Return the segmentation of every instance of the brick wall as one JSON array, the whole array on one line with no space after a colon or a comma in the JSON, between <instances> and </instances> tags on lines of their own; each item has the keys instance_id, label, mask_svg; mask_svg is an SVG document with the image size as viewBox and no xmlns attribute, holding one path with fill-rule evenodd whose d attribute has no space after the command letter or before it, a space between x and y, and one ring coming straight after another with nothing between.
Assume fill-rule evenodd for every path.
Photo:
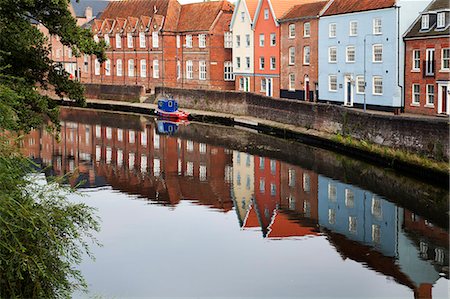
<instances>
[{"instance_id":1,"label":"brick wall","mask_svg":"<svg viewBox=\"0 0 450 299\"><path fill-rule=\"evenodd\" d=\"M254 94L229 91L195 90L189 90L165 88L164 95L170 95L177 99L181 107L203 110L229 113L237 115L246 115L312 129L333 134L345 134L360 140L365 140L390 147L428 155L432 157L439 158L443 156L447 159L449 158L449 126L447 119L388 115L390 114L372 114L340 106L317 103L313 103L284 99L278 99ZM161 89L156 88L157 99L162 97Z\"/></svg>"},{"instance_id":2,"label":"brick wall","mask_svg":"<svg viewBox=\"0 0 450 299\"><path fill-rule=\"evenodd\" d=\"M115 100L133 102L138 102L141 96L145 95L145 90L144 86L138 85L116 85L94 84L84 84L85 90L85 94L86 98L91 99L96 99Z\"/></svg>"}]
</instances>

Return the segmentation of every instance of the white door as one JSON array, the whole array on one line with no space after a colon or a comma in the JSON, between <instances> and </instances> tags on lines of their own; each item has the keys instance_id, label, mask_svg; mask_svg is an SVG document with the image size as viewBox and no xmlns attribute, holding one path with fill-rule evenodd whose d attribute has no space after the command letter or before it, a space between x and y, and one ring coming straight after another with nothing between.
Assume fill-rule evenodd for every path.
<instances>
[{"instance_id":1,"label":"white door","mask_svg":"<svg viewBox=\"0 0 450 299\"><path fill-rule=\"evenodd\" d=\"M266 96L270 96L270 98L273 94L273 78L266 78Z\"/></svg>"},{"instance_id":2,"label":"white door","mask_svg":"<svg viewBox=\"0 0 450 299\"><path fill-rule=\"evenodd\" d=\"M438 83L438 113L446 114L450 114L449 109L450 111L450 107L448 97L450 90L450 83L443 83L445 84Z\"/></svg>"},{"instance_id":3,"label":"white door","mask_svg":"<svg viewBox=\"0 0 450 299\"><path fill-rule=\"evenodd\" d=\"M349 106L353 106L353 87L352 80L350 75L346 75L344 79L344 105Z\"/></svg>"}]
</instances>

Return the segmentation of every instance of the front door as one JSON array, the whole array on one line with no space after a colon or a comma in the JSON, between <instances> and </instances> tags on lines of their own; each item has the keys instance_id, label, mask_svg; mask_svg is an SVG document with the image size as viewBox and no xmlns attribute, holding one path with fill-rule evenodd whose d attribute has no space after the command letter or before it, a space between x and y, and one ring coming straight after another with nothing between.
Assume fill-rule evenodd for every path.
<instances>
[{"instance_id":1,"label":"front door","mask_svg":"<svg viewBox=\"0 0 450 299\"><path fill-rule=\"evenodd\" d=\"M266 96L270 96L270 98L273 94L273 78L266 78Z\"/></svg>"},{"instance_id":2,"label":"front door","mask_svg":"<svg viewBox=\"0 0 450 299\"><path fill-rule=\"evenodd\" d=\"M305 76L305 80L304 84L305 90L304 89L305 93L305 101L309 101L310 99L310 91L309 80L308 76Z\"/></svg>"},{"instance_id":3,"label":"front door","mask_svg":"<svg viewBox=\"0 0 450 299\"><path fill-rule=\"evenodd\" d=\"M439 91L438 98L438 113L447 114L449 114L448 91L449 91L448 87L448 84L438 84L438 93Z\"/></svg>"},{"instance_id":4,"label":"front door","mask_svg":"<svg viewBox=\"0 0 450 299\"><path fill-rule=\"evenodd\" d=\"M351 76L345 76L344 84L345 88L344 97L344 105L349 106L353 106L353 87L352 83Z\"/></svg>"},{"instance_id":5,"label":"front door","mask_svg":"<svg viewBox=\"0 0 450 299\"><path fill-rule=\"evenodd\" d=\"M244 77L244 90L247 92L251 91L250 90L250 81L249 77Z\"/></svg>"}]
</instances>

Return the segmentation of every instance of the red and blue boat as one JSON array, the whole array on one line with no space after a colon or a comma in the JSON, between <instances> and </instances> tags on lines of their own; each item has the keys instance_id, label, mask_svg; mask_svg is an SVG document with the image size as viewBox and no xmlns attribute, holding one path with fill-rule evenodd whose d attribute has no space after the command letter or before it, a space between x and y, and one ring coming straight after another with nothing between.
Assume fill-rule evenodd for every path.
<instances>
[{"instance_id":1,"label":"red and blue boat","mask_svg":"<svg viewBox=\"0 0 450 299\"><path fill-rule=\"evenodd\" d=\"M162 99L158 100L158 108L156 109L156 113L157 115L167 119L178 120L188 120L189 116L189 113L179 110L178 109L178 104L176 100L172 98L168 98L166 99Z\"/></svg>"}]
</instances>

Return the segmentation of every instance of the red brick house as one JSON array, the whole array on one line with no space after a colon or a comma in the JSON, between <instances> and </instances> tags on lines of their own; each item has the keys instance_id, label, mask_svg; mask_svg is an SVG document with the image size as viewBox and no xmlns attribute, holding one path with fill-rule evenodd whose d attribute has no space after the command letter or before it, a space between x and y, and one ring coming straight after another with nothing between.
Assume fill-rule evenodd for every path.
<instances>
[{"instance_id":1,"label":"red brick house","mask_svg":"<svg viewBox=\"0 0 450 299\"><path fill-rule=\"evenodd\" d=\"M85 82L130 85L139 84L151 88L158 86L165 86L185 88L196 88L233 89L234 81L225 80L224 63L231 60L231 49L224 48L224 34L228 29L234 7L229 2L221 1L198 3L181 5L175 0L132 0L130 1L116 1L109 4L98 20L93 23L92 30L96 38L103 40L110 46L106 53L109 59L101 65L92 57L93 70Z\"/></svg>"},{"instance_id":2,"label":"red brick house","mask_svg":"<svg viewBox=\"0 0 450 299\"><path fill-rule=\"evenodd\" d=\"M446 0L434 0L421 14L404 36L406 50L405 57L405 112L433 115L440 114L450 114L450 105L449 101L450 85L450 23L449 2Z\"/></svg>"},{"instance_id":3,"label":"red brick house","mask_svg":"<svg viewBox=\"0 0 450 299\"><path fill-rule=\"evenodd\" d=\"M284 98L297 99L308 101L313 101L317 99L318 73L318 28L319 16L327 1L296 5L280 18L281 42L280 48L281 54L280 97Z\"/></svg>"}]
</instances>

